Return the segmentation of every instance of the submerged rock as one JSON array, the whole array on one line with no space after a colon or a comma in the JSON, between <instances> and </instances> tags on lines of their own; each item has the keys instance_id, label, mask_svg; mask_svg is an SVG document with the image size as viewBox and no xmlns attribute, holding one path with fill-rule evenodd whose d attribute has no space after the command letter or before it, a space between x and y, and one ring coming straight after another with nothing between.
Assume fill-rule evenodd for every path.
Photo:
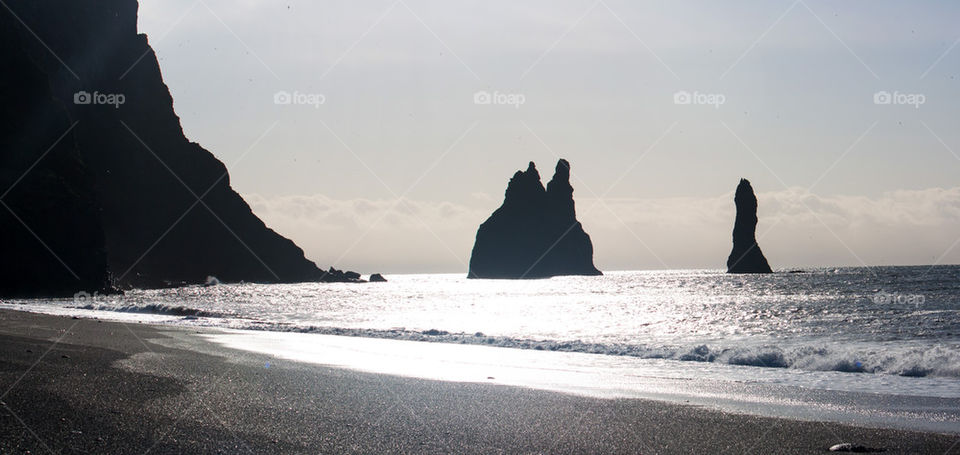
<instances>
[{"instance_id":1,"label":"submerged rock","mask_svg":"<svg viewBox=\"0 0 960 455\"><path fill-rule=\"evenodd\" d=\"M727 261L727 273L771 273L773 272L756 241L757 211L758 202L749 180L741 179L735 194L736 216L733 232L733 249Z\"/></svg>"},{"instance_id":2,"label":"submerged rock","mask_svg":"<svg viewBox=\"0 0 960 455\"><path fill-rule=\"evenodd\" d=\"M324 272L321 281L332 282L361 282L361 276L359 273L351 271L343 271L330 266L328 271Z\"/></svg>"},{"instance_id":3,"label":"submerged rock","mask_svg":"<svg viewBox=\"0 0 960 455\"><path fill-rule=\"evenodd\" d=\"M479 227L471 257L468 278L540 278L563 275L602 275L593 264L593 248L590 238L576 218L572 187L569 182L570 166L566 160L560 159L557 164L552 180L544 188L534 162L530 162L526 171L517 171L508 184L503 204Z\"/></svg>"},{"instance_id":4,"label":"submerged rock","mask_svg":"<svg viewBox=\"0 0 960 455\"><path fill-rule=\"evenodd\" d=\"M122 287L162 287L170 285L203 284L207 275L214 275L224 282L351 281L349 276L324 273L293 242L268 228L231 187L227 168L214 155L185 137L155 55L145 36L137 33L137 0L76 0L64 2L8 0L0 11L0 58L5 64L0 79L0 148L0 191L12 190L2 198L9 208L0 207L0 243L5 263L0 270L0 295L57 295L106 289L112 282Z\"/></svg>"}]
</instances>

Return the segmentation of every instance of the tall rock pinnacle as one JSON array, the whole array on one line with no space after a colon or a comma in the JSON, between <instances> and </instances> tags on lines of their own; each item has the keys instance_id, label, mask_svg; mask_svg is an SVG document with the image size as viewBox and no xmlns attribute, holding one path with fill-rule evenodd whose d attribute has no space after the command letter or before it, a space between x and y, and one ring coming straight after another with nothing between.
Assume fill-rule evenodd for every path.
<instances>
[{"instance_id":1,"label":"tall rock pinnacle","mask_svg":"<svg viewBox=\"0 0 960 455\"><path fill-rule=\"evenodd\" d=\"M756 226L758 222L757 211L758 203L752 187L749 181L745 179L741 179L735 194L736 216L733 232L733 249L727 261L728 273L773 273L756 240Z\"/></svg>"},{"instance_id":2,"label":"tall rock pinnacle","mask_svg":"<svg viewBox=\"0 0 960 455\"><path fill-rule=\"evenodd\" d=\"M503 204L479 227L471 258L468 278L540 278L562 275L598 275L602 273L593 266L593 248L590 238L576 219L572 187L569 182L570 164L562 158L557 164L553 178L544 189L534 163L530 162L526 171L517 171L508 184Z\"/></svg>"}]
</instances>

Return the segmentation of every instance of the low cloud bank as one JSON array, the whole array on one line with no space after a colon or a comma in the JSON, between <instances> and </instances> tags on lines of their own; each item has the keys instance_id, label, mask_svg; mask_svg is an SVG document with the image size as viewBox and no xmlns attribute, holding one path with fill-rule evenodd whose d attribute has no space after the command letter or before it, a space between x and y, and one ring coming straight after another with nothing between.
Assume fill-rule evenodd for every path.
<instances>
[{"instance_id":1,"label":"low cloud bank","mask_svg":"<svg viewBox=\"0 0 960 455\"><path fill-rule=\"evenodd\" d=\"M875 197L838 195L821 196L796 188L757 194L760 201L758 235L760 243L774 268L825 265L861 265L960 263L960 187L894 191ZM465 272L476 229L499 203L495 198L476 195L470 203L458 203L409 200L332 199L323 195L296 195L268 197L250 194L244 195L256 214L272 228L296 241L314 261L362 270L392 273L415 272ZM577 198L578 214L595 245L595 262L603 270L666 268L722 268L729 250L734 211L731 193L708 198L606 199Z\"/></svg>"}]
</instances>

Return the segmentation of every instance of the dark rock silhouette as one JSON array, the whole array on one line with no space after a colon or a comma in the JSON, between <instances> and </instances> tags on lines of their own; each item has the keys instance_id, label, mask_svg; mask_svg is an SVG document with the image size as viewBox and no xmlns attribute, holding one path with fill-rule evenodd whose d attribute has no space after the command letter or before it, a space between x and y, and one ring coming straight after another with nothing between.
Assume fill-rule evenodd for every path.
<instances>
[{"instance_id":1,"label":"dark rock silhouette","mask_svg":"<svg viewBox=\"0 0 960 455\"><path fill-rule=\"evenodd\" d=\"M540 278L563 275L598 275L602 273L593 266L593 248L590 238L576 218L572 187L569 182L569 163L561 158L557 164L554 176L544 189L534 163L530 162L526 171L518 171L509 182L503 204L479 227L472 252L468 274L468 278Z\"/></svg>"},{"instance_id":2,"label":"dark rock silhouette","mask_svg":"<svg viewBox=\"0 0 960 455\"><path fill-rule=\"evenodd\" d=\"M54 98L44 70L25 49L22 36L12 33L8 15L0 14L0 53L5 67L0 73L0 208L0 240L3 256L0 266L0 294L13 297L69 296L80 291L104 293L110 290L105 242L99 215L100 207L96 200L93 174L81 159L71 129L73 124L62 104Z\"/></svg>"},{"instance_id":3,"label":"dark rock silhouette","mask_svg":"<svg viewBox=\"0 0 960 455\"><path fill-rule=\"evenodd\" d=\"M0 273L0 295L53 295L108 288L111 280L120 287L155 287L202 283L209 274L227 282L353 281L350 275L319 270L297 245L268 228L230 186L226 167L207 150L185 138L155 55L145 36L136 32L138 3L134 0L78 0L63 2L24 0L8 0L0 11L0 57L5 65L0 77L0 148L0 190L8 209L0 205L0 239L5 257Z\"/></svg>"},{"instance_id":4,"label":"dark rock silhouette","mask_svg":"<svg viewBox=\"0 0 960 455\"><path fill-rule=\"evenodd\" d=\"M369 282L387 282L387 281L383 275L379 273L375 273L369 276Z\"/></svg>"},{"instance_id":5,"label":"dark rock silhouette","mask_svg":"<svg viewBox=\"0 0 960 455\"><path fill-rule=\"evenodd\" d=\"M773 273L756 240L756 226L758 222L757 213L757 200L750 182L745 179L741 179L735 194L736 216L733 232L733 249L727 261L728 273Z\"/></svg>"}]
</instances>

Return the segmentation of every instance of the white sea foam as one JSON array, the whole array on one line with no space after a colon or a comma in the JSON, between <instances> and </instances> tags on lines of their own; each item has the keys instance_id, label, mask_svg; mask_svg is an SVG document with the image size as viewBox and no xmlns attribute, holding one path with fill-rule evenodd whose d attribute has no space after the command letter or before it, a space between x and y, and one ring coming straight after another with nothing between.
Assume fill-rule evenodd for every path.
<instances>
[{"instance_id":1,"label":"white sea foam","mask_svg":"<svg viewBox=\"0 0 960 455\"><path fill-rule=\"evenodd\" d=\"M925 346L896 343L871 343L844 347L837 345L829 347L820 344L783 347L765 345L756 347L658 346L589 343L577 340L573 341L537 340L485 335L479 332L472 334L456 333L435 329L416 331L401 329L378 330L329 327L299 327L260 322L234 326L245 329L307 333L402 340L477 345L562 352L572 352L634 357L648 359L662 359L697 362L711 362L732 365L777 368L790 368L808 371L826 371L885 374L916 377L931 376L960 378L960 344L943 344Z\"/></svg>"},{"instance_id":2,"label":"white sea foam","mask_svg":"<svg viewBox=\"0 0 960 455\"><path fill-rule=\"evenodd\" d=\"M960 343L946 344L929 344L886 342L827 344L815 341L808 343L793 342L786 345L727 346L702 344L694 346L590 343L579 340L562 341L486 335L482 332L468 333L453 333L443 329L410 330L402 328L382 329L311 326L300 326L295 324L229 319L227 315L188 307L155 304L135 305L87 304L78 309L133 313L218 318L206 322L210 325L219 325L242 329L308 333L414 341L477 345L546 351L587 353L653 359L661 359L773 368L790 368L808 371L826 371L885 374L916 377L932 376L960 378Z\"/></svg>"},{"instance_id":3,"label":"white sea foam","mask_svg":"<svg viewBox=\"0 0 960 455\"><path fill-rule=\"evenodd\" d=\"M204 336L228 347L262 354L272 365L291 360L377 373L446 381L486 383L528 387L605 398L643 398L706 406L734 412L805 419L826 420L884 427L956 433L960 427L960 390L952 379L848 374L836 372L802 372L791 369L777 369L604 355L513 349L485 346L326 335L309 333L257 331L225 331Z\"/></svg>"},{"instance_id":4,"label":"white sea foam","mask_svg":"<svg viewBox=\"0 0 960 455\"><path fill-rule=\"evenodd\" d=\"M217 312L209 311L177 305L158 304L150 303L152 304L132 305L88 304L76 307L77 309L104 311L166 315L181 316L210 317L226 317L226 315Z\"/></svg>"}]
</instances>

